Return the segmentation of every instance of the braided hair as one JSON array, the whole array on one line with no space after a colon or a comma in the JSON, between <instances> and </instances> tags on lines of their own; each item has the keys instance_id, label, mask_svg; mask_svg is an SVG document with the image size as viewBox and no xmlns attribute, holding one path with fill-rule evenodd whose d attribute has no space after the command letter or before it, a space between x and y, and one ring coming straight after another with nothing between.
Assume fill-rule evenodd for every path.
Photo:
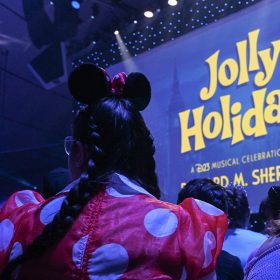
<instances>
[{"instance_id":1,"label":"braided hair","mask_svg":"<svg viewBox=\"0 0 280 280\"><path fill-rule=\"evenodd\" d=\"M24 251L22 255L9 262L2 274L1 279L10 279L17 266L29 260L39 257L63 238L90 199L100 192L101 186L108 181L111 174L117 171L137 181L149 192L156 197L160 198L160 192L155 171L154 154L155 150L152 137L139 111L145 108L150 100L150 85L144 74L134 73L128 76L127 81L128 88L124 88L124 96L111 95L109 82L103 70L93 65L84 65L70 73L69 87L73 97L87 105L77 113L73 127L73 138L86 146L89 154L86 168L80 177L79 183L70 190L63 202L60 210L55 216L52 222L46 225L44 229ZM133 92L133 85L137 85L137 89ZM142 97L139 88L143 90Z\"/></svg>"},{"instance_id":2,"label":"braided hair","mask_svg":"<svg viewBox=\"0 0 280 280\"><path fill-rule=\"evenodd\" d=\"M248 201L247 194L243 186L236 186L230 185L225 189L226 193L228 205L228 212L229 228L245 228L249 219L250 213L249 203Z\"/></svg>"}]
</instances>

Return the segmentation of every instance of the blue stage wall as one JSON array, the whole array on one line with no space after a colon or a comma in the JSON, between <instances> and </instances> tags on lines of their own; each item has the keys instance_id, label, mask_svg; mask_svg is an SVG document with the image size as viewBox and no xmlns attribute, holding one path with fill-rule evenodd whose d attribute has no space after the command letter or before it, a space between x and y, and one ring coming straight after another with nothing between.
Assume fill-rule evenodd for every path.
<instances>
[{"instance_id":1,"label":"blue stage wall","mask_svg":"<svg viewBox=\"0 0 280 280\"><path fill-rule=\"evenodd\" d=\"M109 69L110 75L133 68L146 74L151 81L153 93L151 103L143 115L155 139L157 167L162 193L162 199L175 202L181 186L192 178L209 177L225 186L231 183L241 185L246 188L252 210L256 211L270 186L280 182L280 136L279 132L280 112L280 65L279 61L280 43L280 1L265 1L201 29L188 34L143 54L116 65Z\"/></svg>"}]
</instances>

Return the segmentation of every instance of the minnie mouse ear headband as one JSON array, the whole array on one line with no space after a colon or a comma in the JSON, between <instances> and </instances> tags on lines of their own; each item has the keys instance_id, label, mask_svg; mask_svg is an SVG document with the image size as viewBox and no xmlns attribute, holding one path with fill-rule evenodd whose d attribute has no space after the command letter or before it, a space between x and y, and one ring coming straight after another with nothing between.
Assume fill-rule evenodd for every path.
<instances>
[{"instance_id":1,"label":"minnie mouse ear headband","mask_svg":"<svg viewBox=\"0 0 280 280\"><path fill-rule=\"evenodd\" d=\"M76 100L88 105L96 103L99 100L104 97L115 95L130 100L137 108L140 111L144 110L149 104L151 97L151 87L149 82L145 75L136 72L132 73L127 76L124 72L117 74L112 81L106 71L92 64L83 64L70 73L68 81L68 86L72 95Z\"/></svg>"}]
</instances>

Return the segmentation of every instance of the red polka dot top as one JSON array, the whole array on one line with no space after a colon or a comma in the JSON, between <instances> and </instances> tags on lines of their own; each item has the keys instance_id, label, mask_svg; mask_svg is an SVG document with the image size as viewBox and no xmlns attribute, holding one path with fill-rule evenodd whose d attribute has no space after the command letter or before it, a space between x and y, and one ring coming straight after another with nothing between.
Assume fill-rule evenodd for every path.
<instances>
[{"instance_id":1,"label":"red polka dot top","mask_svg":"<svg viewBox=\"0 0 280 280\"><path fill-rule=\"evenodd\" d=\"M124 280L141 279L157 280L202 279L216 279L214 271L217 257L221 250L227 225L227 220L225 215L222 211L207 203L194 199L186 199L180 206L158 200L138 184L124 176L115 173L106 187L88 202L66 235L54 246L50 248L40 258L29 261L18 267L14 279L43 280L69 280L73 279L92 280L113 280L120 279ZM0 211L0 272L5 267L7 263L23 253L25 249L52 219L60 209L62 203L69 190L78 181L75 181L61 192L48 200L44 200L41 195L30 190L18 191L11 196Z\"/></svg>"}]
</instances>

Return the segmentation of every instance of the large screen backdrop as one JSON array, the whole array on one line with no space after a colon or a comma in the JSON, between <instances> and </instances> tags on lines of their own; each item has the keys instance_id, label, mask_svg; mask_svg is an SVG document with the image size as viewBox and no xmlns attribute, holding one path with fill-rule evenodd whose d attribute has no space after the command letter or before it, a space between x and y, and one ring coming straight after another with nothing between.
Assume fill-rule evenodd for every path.
<instances>
[{"instance_id":1,"label":"large screen backdrop","mask_svg":"<svg viewBox=\"0 0 280 280\"><path fill-rule=\"evenodd\" d=\"M260 202L264 197L269 187L280 182L280 136L279 132L280 112L280 65L279 61L280 43L280 1L263 1L263 2L194 32L188 34L134 58L114 66L108 70L112 75L131 67L146 74L152 83L152 102L143 114L147 124L155 138L157 170L163 199L174 203L181 186L186 182L194 178L208 177L225 186L229 184L242 185L247 191L252 210L257 212Z\"/></svg>"}]
</instances>

